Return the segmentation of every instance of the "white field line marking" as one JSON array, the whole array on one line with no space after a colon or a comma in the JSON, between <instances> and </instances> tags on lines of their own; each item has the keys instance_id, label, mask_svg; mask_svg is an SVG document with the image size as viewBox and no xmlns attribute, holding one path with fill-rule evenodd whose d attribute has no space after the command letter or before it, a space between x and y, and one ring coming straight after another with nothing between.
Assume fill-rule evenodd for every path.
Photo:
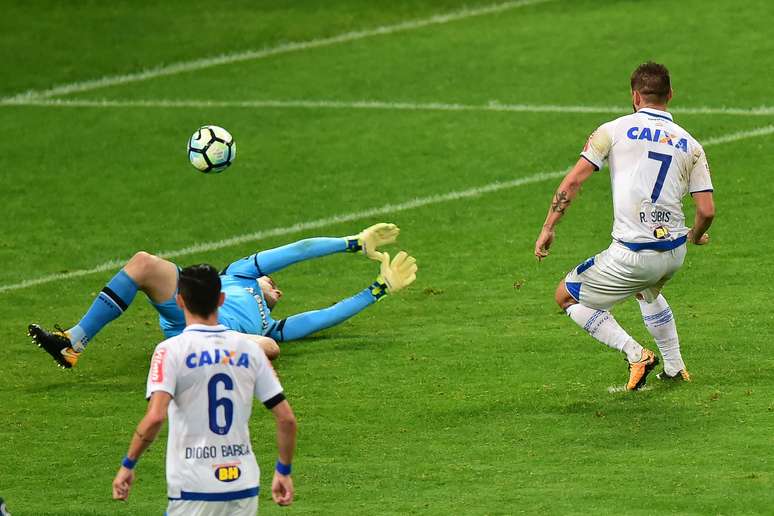
<instances>
[{"instance_id":1,"label":"white field line marking","mask_svg":"<svg viewBox=\"0 0 774 516\"><path fill-rule=\"evenodd\" d=\"M179 257L216 250L249 242L257 241L270 237L287 235L340 223L363 219L379 215L387 215L425 206L475 197L485 194L562 177L567 170L556 171L540 173L525 177L502 182L494 182L478 187L423 197L396 204L388 204L381 207L328 217L306 222L302 222L289 226L274 228L236 236L222 240L197 244L177 250L155 253L166 258ZM120 267L129 259L113 259L92 268L54 274L26 280L18 283L0 286L0 293L17 290L33 286L87 275ZM704 147L721 144L774 133L774 126L765 126L757 129L742 131L708 139L704 143Z\"/></svg>"},{"instance_id":2,"label":"white field line marking","mask_svg":"<svg viewBox=\"0 0 774 516\"><path fill-rule=\"evenodd\" d=\"M749 130L745 130L717 137L709 138L702 142L703 147L722 144L759 136L765 136L774 133L774 125L769 125Z\"/></svg>"},{"instance_id":3,"label":"white field line marking","mask_svg":"<svg viewBox=\"0 0 774 516\"><path fill-rule=\"evenodd\" d=\"M287 235L313 229L317 229L339 223L363 219L379 215L391 214L424 206L462 199L470 198L497 191L513 188L563 176L567 170L536 174L504 182L495 182L479 187L418 198L397 204L387 204L381 207L337 215L283 227L279 227L236 236L222 240L197 244L177 250L155 253L165 258L180 257L216 250L249 242L257 241L270 237ZM128 259L115 259L92 268L54 274L26 280L18 283L0 286L0 293L6 292L55 281L73 278L117 268L125 264Z\"/></svg>"},{"instance_id":4,"label":"white field line marking","mask_svg":"<svg viewBox=\"0 0 774 516\"><path fill-rule=\"evenodd\" d=\"M285 43L257 50L250 50L189 61L174 63L124 75L108 76L97 79L55 86L47 90L22 92L10 99L52 97L93 90L204 69L225 64L262 59L273 56L299 51L324 47L379 36L420 29L425 27L444 24L468 18L498 13L527 6L549 2L554 0L516 0L475 8L465 8L444 14L361 30L343 33L330 37Z\"/></svg>"},{"instance_id":5,"label":"white field line marking","mask_svg":"<svg viewBox=\"0 0 774 516\"><path fill-rule=\"evenodd\" d=\"M477 111L509 112L614 114L627 114L631 109L621 106L601 106L538 104L506 104L495 102L480 104L393 102L369 100L346 101L324 100L254 100L232 101L151 99L139 100L114 100L17 98L0 100L0 105L45 106L52 107L101 108L252 108L256 109L273 108L383 110L426 111L450 111L454 112ZM676 114L759 116L774 116L774 106L761 106L752 108L714 107L679 107L671 110Z\"/></svg>"},{"instance_id":6,"label":"white field line marking","mask_svg":"<svg viewBox=\"0 0 774 516\"><path fill-rule=\"evenodd\" d=\"M614 386L609 386L607 389L608 393L612 394L624 392L628 392L625 385L618 385ZM639 389L638 392L646 391L652 389L652 386L646 385Z\"/></svg>"}]
</instances>

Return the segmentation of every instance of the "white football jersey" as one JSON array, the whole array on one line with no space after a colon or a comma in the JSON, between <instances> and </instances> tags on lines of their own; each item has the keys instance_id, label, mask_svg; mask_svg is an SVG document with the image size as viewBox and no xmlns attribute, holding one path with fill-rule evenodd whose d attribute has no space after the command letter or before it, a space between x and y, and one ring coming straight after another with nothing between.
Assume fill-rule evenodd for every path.
<instances>
[{"instance_id":1,"label":"white football jersey","mask_svg":"<svg viewBox=\"0 0 774 516\"><path fill-rule=\"evenodd\" d=\"M257 496L260 474L252 448L248 426L254 396L270 408L284 400L283 390L264 353L257 344L224 326L188 325L182 333L159 344L155 349L147 383L147 397L160 390L173 396L168 411L169 426L166 461L168 496L171 500L225 501Z\"/></svg>"},{"instance_id":2,"label":"white football jersey","mask_svg":"<svg viewBox=\"0 0 774 516\"><path fill-rule=\"evenodd\" d=\"M611 176L614 212L613 238L636 250L645 248L658 249L670 249L682 244L689 229L686 225L682 207L682 199L686 194L713 190L709 168L703 148L688 132L673 122L671 113L647 108L604 124L591 135L581 155L599 170L608 160Z\"/></svg>"}]
</instances>

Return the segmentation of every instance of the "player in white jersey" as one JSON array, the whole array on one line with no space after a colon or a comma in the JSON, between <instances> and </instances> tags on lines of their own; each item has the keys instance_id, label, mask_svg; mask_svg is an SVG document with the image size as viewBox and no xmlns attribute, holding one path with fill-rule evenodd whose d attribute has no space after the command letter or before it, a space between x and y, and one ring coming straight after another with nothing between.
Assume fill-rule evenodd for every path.
<instances>
[{"instance_id":1,"label":"player in white jersey","mask_svg":"<svg viewBox=\"0 0 774 516\"><path fill-rule=\"evenodd\" d=\"M167 515L219 515L228 516L255 515L257 511L260 473L250 439L248 425L254 396L272 411L277 423L278 459L272 485L272 496L279 505L289 505L293 498L293 483L290 474L296 434L296 420L273 370L262 350L244 336L218 324L218 308L225 300L217 270L207 264L183 268L179 278L177 303L184 312L187 325L182 333L159 344L154 352L147 384L148 409L133 435L129 449L113 482L113 498L126 500L133 482L135 463L157 436L168 414L170 422L167 447L166 464L169 503Z\"/></svg>"},{"instance_id":2,"label":"player in white jersey","mask_svg":"<svg viewBox=\"0 0 774 516\"><path fill-rule=\"evenodd\" d=\"M555 195L534 250L538 259L545 258L554 238L554 229L585 181L607 161L610 169L614 209L613 242L609 248L577 266L558 285L555 297L557 302L577 324L599 341L626 354L629 367L628 390L636 390L643 386L649 373L659 361L655 354L638 343L620 326L609 311L615 304L632 296L638 299L645 324L658 346L664 360L664 369L658 376L663 379L691 380L682 358L672 310L660 290L683 264L687 241L700 246L709 242L707 231L714 217L713 189L708 163L702 147L690 134L674 122L666 107L672 95L668 69L650 61L638 67L631 76L631 90L634 113L603 124L591 135L578 161L561 183ZM687 227L682 209L682 198L690 193L697 207L692 228Z\"/></svg>"}]
</instances>

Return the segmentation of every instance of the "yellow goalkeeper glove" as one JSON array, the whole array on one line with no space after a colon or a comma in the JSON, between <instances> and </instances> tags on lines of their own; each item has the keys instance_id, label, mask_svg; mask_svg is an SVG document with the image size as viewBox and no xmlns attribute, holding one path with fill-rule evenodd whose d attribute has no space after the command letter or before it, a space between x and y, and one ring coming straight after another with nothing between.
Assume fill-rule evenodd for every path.
<instances>
[{"instance_id":1,"label":"yellow goalkeeper glove","mask_svg":"<svg viewBox=\"0 0 774 516\"><path fill-rule=\"evenodd\" d=\"M371 288L372 295L378 300L388 293L394 293L408 286L415 281L418 268L416 264L416 259L410 256L404 251L400 251L391 262L390 255L386 252L381 253L376 251L378 258L381 262L380 273Z\"/></svg>"},{"instance_id":2,"label":"yellow goalkeeper glove","mask_svg":"<svg viewBox=\"0 0 774 516\"><path fill-rule=\"evenodd\" d=\"M379 260L379 253L377 248L383 245L387 245L395 242L399 234L400 230L395 224L387 223L378 223L365 229L358 234L350 236L345 238L347 242L347 250L353 252L362 251L365 255L374 260Z\"/></svg>"}]
</instances>

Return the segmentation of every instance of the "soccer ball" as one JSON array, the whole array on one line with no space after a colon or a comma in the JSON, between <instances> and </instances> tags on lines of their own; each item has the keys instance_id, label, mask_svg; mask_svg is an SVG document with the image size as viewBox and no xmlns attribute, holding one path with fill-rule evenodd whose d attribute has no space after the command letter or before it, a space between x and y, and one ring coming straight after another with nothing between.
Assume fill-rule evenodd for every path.
<instances>
[{"instance_id":1,"label":"soccer ball","mask_svg":"<svg viewBox=\"0 0 774 516\"><path fill-rule=\"evenodd\" d=\"M207 125L200 128L193 134L188 143L188 156L191 163L196 169L204 173L217 173L221 172L231 165L236 155L236 144L230 133L221 127L213 125Z\"/></svg>"}]
</instances>

